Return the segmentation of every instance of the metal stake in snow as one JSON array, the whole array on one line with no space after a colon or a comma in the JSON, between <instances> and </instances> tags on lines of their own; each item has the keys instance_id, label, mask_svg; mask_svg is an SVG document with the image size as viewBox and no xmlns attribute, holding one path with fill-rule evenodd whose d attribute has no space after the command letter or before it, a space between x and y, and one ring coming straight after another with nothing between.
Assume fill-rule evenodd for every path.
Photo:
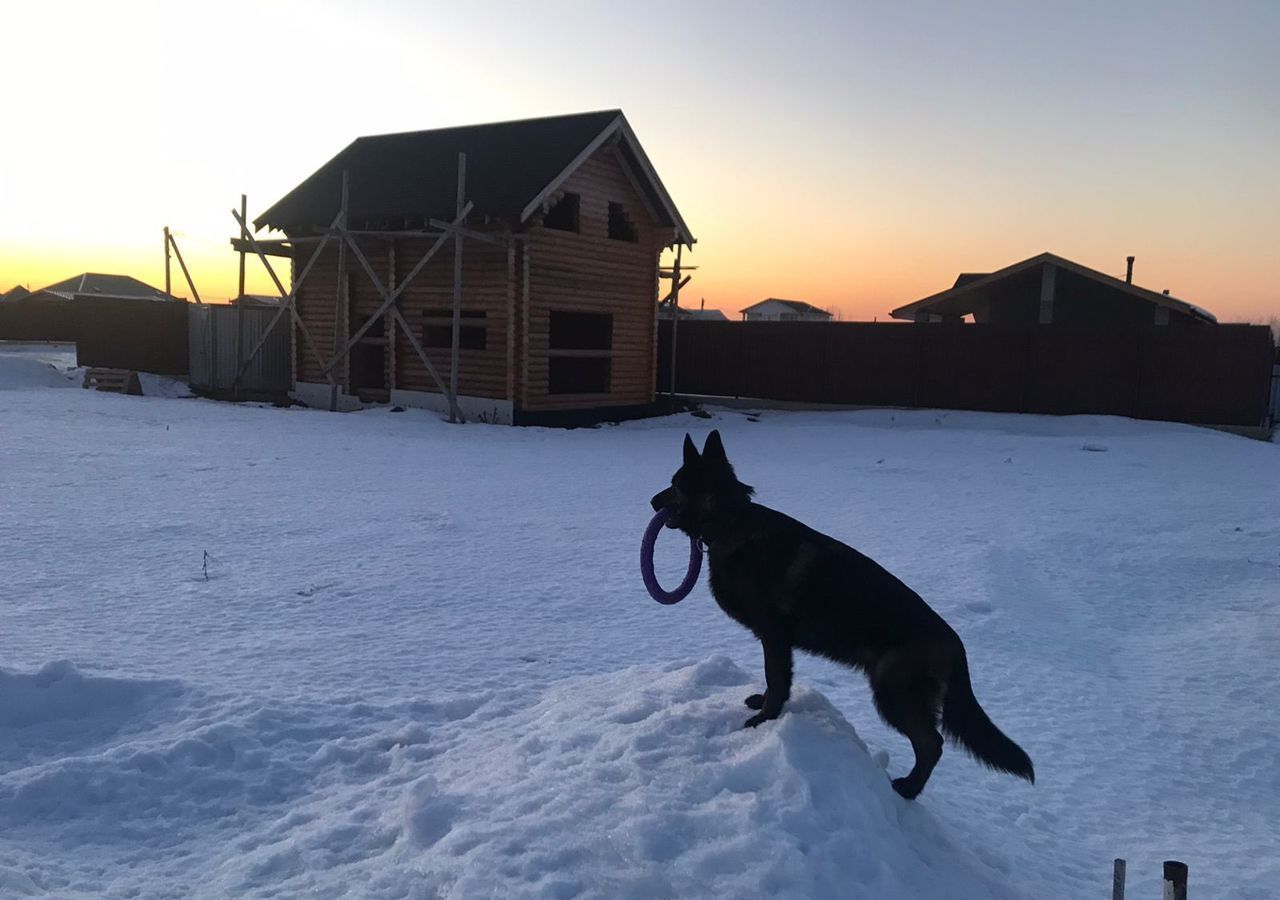
<instances>
[{"instance_id":1,"label":"metal stake in snow","mask_svg":"<svg viewBox=\"0 0 1280 900\"><path fill-rule=\"evenodd\" d=\"M684 599L691 591L699 576L702 562L702 551L697 540L690 538L690 554L687 572L683 581L674 591L668 592L662 589L658 582L654 571L653 556L657 536L671 516L671 509L664 508L656 513L643 535L641 551L641 571L646 588L654 600L665 605L675 604Z\"/></svg>"},{"instance_id":2,"label":"metal stake in snow","mask_svg":"<svg viewBox=\"0 0 1280 900\"><path fill-rule=\"evenodd\" d=\"M1170 860L1163 863L1163 900L1187 900L1188 865L1184 863Z\"/></svg>"},{"instance_id":3,"label":"metal stake in snow","mask_svg":"<svg viewBox=\"0 0 1280 900\"><path fill-rule=\"evenodd\" d=\"M1114 859L1113 874L1113 885L1112 900L1124 900L1126 875L1126 861L1121 858Z\"/></svg>"}]
</instances>

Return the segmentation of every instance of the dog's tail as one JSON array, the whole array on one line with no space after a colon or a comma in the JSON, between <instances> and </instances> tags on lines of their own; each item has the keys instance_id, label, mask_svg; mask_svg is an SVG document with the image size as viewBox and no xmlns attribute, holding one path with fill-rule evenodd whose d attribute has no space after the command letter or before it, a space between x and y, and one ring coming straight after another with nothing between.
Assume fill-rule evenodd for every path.
<instances>
[{"instance_id":1,"label":"dog's tail","mask_svg":"<svg viewBox=\"0 0 1280 900\"><path fill-rule=\"evenodd\" d=\"M973 692L966 658L962 655L948 684L941 715L943 731L958 741L975 759L991 768L1007 772L1034 783L1034 767L1028 755L993 723L978 703Z\"/></svg>"}]
</instances>

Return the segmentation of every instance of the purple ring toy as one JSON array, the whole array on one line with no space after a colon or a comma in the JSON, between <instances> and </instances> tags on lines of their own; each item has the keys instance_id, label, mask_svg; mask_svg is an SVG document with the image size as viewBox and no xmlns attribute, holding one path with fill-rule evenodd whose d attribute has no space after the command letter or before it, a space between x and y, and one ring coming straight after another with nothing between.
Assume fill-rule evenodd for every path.
<instances>
[{"instance_id":1,"label":"purple ring toy","mask_svg":"<svg viewBox=\"0 0 1280 900\"><path fill-rule=\"evenodd\" d=\"M668 508L663 508L657 512L644 533L641 549L641 570L645 586L652 598L661 604L669 605L681 602L691 591L699 578L702 562L702 551L696 539L690 538L690 554L687 573L683 581L675 590L668 592L662 589L658 582L654 571L653 558L657 536L670 517L672 511Z\"/></svg>"}]
</instances>

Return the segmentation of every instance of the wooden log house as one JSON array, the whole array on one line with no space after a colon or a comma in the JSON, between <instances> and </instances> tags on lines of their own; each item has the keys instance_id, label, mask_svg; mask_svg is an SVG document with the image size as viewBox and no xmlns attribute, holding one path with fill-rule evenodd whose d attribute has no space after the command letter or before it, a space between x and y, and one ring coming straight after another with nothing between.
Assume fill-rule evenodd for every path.
<instances>
[{"instance_id":1,"label":"wooden log house","mask_svg":"<svg viewBox=\"0 0 1280 900\"><path fill-rule=\"evenodd\" d=\"M447 409L450 369L456 364L457 406L464 418L521 424L586 422L645 414L655 404L657 312L661 251L695 241L620 110L359 138L256 219L253 225L284 231L283 241L254 241L254 250L290 258L294 282L295 394L313 405L352 408L368 401ZM326 241L336 230L344 218L347 240ZM421 259L434 246L438 252L418 271ZM399 315L387 307L395 291ZM455 300L459 311L455 348Z\"/></svg>"}]
</instances>

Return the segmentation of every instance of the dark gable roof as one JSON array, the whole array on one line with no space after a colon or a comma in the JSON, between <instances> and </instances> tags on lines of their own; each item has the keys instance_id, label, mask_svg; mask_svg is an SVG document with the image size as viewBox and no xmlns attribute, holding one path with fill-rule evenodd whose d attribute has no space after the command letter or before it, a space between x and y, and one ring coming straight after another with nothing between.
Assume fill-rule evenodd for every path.
<instances>
[{"instance_id":1,"label":"dark gable roof","mask_svg":"<svg viewBox=\"0 0 1280 900\"><path fill-rule=\"evenodd\" d=\"M474 203L471 220L487 217L522 223L586 157L616 133L620 149L661 221L678 229L687 241L693 240L620 110L614 110L358 138L254 221L255 228L271 227L291 234L327 227L340 209L342 172L348 172L349 221L353 227L400 227L403 220L452 219L456 206L458 153L466 152L466 198Z\"/></svg>"},{"instance_id":2,"label":"dark gable roof","mask_svg":"<svg viewBox=\"0 0 1280 900\"><path fill-rule=\"evenodd\" d=\"M69 300L78 295L97 295L115 298L138 298L160 300L172 299L159 290L129 276L97 273L84 273L43 288L39 293L53 295L60 298Z\"/></svg>"},{"instance_id":3,"label":"dark gable roof","mask_svg":"<svg viewBox=\"0 0 1280 900\"><path fill-rule=\"evenodd\" d=\"M742 312L747 312L766 303L774 302L783 304L788 306L800 313L815 313L830 317L831 314L826 310L817 307L803 301L797 301L771 297L767 298L739 311Z\"/></svg>"},{"instance_id":4,"label":"dark gable roof","mask_svg":"<svg viewBox=\"0 0 1280 900\"><path fill-rule=\"evenodd\" d=\"M966 314L984 291L1001 280L1042 265L1049 264L1104 284L1142 300L1163 306L1203 322L1216 323L1216 317L1200 307L1174 297L1146 289L1048 252L1045 252L988 274L972 273L962 274L951 288L897 308L889 312L892 318L912 320L917 312L935 312L941 310L954 315Z\"/></svg>"},{"instance_id":5,"label":"dark gable roof","mask_svg":"<svg viewBox=\"0 0 1280 900\"><path fill-rule=\"evenodd\" d=\"M31 295L31 292L21 285L16 285L11 290L4 294L0 295L0 299L7 300L19 300Z\"/></svg>"}]
</instances>

